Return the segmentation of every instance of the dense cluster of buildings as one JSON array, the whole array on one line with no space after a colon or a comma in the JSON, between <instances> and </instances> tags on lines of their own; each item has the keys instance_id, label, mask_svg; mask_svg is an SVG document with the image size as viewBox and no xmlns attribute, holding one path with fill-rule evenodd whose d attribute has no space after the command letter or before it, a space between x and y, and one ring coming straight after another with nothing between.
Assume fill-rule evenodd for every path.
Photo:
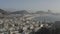
<instances>
[{"instance_id":1,"label":"dense cluster of buildings","mask_svg":"<svg viewBox=\"0 0 60 34\"><path fill-rule=\"evenodd\" d=\"M0 19L0 34L30 34L33 30L35 32L41 28L42 27L44 27L51 28L53 24L49 22L47 23L46 24L44 20L44 22L38 21L31 19L27 19L27 17L12 17L14 18L10 17L5 17L2 19ZM56 26L57 26L57 25L56 24Z\"/></svg>"}]
</instances>

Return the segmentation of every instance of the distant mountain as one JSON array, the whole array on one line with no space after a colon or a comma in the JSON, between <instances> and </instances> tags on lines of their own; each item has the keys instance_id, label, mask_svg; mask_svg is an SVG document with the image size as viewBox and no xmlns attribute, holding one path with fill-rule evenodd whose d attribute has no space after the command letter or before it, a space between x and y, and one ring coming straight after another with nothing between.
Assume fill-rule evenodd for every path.
<instances>
[{"instance_id":1,"label":"distant mountain","mask_svg":"<svg viewBox=\"0 0 60 34\"><path fill-rule=\"evenodd\" d=\"M37 11L36 14L49 14L56 15L60 15L60 13L54 13L49 10L47 11L49 12L41 11Z\"/></svg>"},{"instance_id":2,"label":"distant mountain","mask_svg":"<svg viewBox=\"0 0 60 34\"><path fill-rule=\"evenodd\" d=\"M4 14L8 14L7 11L6 11L2 9L0 9L0 13Z\"/></svg>"},{"instance_id":3,"label":"distant mountain","mask_svg":"<svg viewBox=\"0 0 60 34\"><path fill-rule=\"evenodd\" d=\"M3 10L12 12L14 11L17 11L19 9L10 8L6 8Z\"/></svg>"},{"instance_id":4,"label":"distant mountain","mask_svg":"<svg viewBox=\"0 0 60 34\"><path fill-rule=\"evenodd\" d=\"M47 12L43 11L38 11L35 13L40 14L54 14L50 11L52 10L48 10Z\"/></svg>"},{"instance_id":5,"label":"distant mountain","mask_svg":"<svg viewBox=\"0 0 60 34\"><path fill-rule=\"evenodd\" d=\"M42 11L38 11L35 13L40 14L45 14L47 12Z\"/></svg>"},{"instance_id":6,"label":"distant mountain","mask_svg":"<svg viewBox=\"0 0 60 34\"><path fill-rule=\"evenodd\" d=\"M11 12L11 14L27 14L29 13L25 10L23 10L19 11Z\"/></svg>"}]
</instances>

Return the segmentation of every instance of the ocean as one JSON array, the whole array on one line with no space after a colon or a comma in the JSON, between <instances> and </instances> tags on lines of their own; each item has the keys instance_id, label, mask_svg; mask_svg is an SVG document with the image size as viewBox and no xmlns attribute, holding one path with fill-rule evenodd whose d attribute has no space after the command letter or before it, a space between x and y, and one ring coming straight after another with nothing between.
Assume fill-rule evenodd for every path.
<instances>
[{"instance_id":1,"label":"ocean","mask_svg":"<svg viewBox=\"0 0 60 34\"><path fill-rule=\"evenodd\" d=\"M45 21L43 20L48 21L60 21L60 15L53 15L50 14L46 15L41 15L37 17L33 18L36 20L41 21Z\"/></svg>"}]
</instances>

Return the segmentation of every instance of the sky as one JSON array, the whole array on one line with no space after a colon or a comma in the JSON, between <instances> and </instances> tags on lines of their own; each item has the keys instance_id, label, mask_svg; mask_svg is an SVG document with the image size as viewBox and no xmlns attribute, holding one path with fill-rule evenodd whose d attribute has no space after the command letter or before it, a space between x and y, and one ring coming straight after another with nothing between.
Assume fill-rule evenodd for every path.
<instances>
[{"instance_id":1,"label":"sky","mask_svg":"<svg viewBox=\"0 0 60 34\"><path fill-rule=\"evenodd\" d=\"M46 11L51 10L53 12L58 12L59 14L60 10L60 0L0 0L0 8L2 9L15 10L15 9L18 10L23 10L34 11L32 12L36 11L40 11L41 10Z\"/></svg>"}]
</instances>

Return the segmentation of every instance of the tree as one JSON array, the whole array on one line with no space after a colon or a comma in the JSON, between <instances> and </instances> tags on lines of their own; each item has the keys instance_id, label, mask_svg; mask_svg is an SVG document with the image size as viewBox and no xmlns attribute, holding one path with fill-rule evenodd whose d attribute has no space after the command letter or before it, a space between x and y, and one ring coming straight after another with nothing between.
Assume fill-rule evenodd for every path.
<instances>
[{"instance_id":1,"label":"tree","mask_svg":"<svg viewBox=\"0 0 60 34\"><path fill-rule=\"evenodd\" d=\"M34 33L37 34L50 34L50 33L49 29L43 27L36 32Z\"/></svg>"}]
</instances>

